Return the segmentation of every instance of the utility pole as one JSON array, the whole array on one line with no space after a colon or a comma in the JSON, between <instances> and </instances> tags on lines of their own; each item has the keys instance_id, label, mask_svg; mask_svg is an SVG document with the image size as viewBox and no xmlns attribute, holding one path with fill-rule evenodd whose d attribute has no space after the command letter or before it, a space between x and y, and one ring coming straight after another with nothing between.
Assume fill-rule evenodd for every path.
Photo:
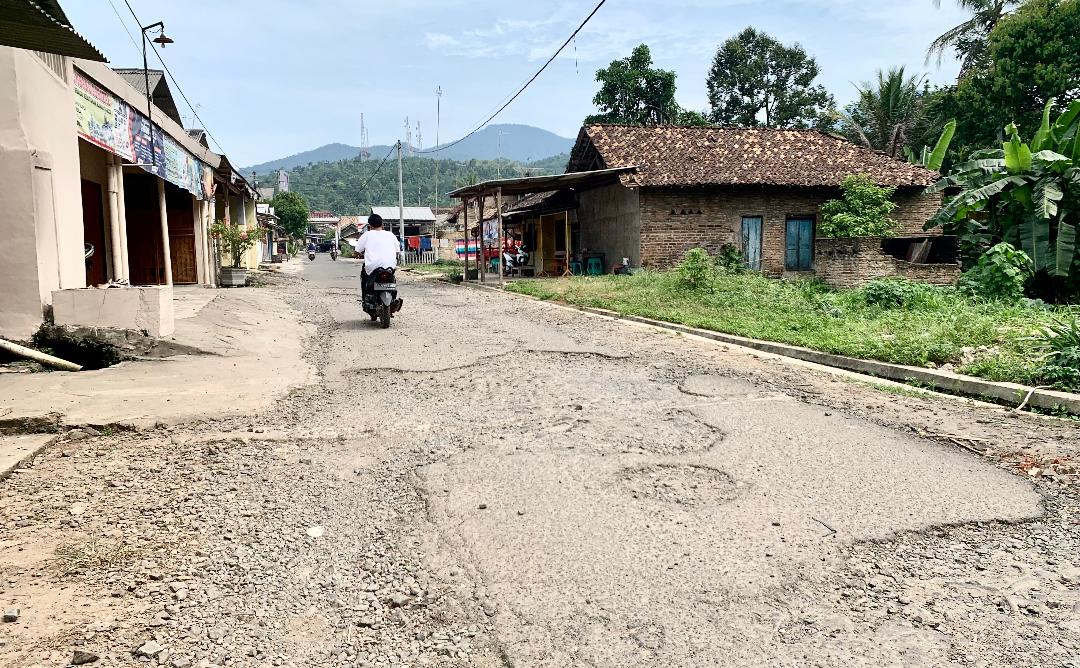
<instances>
[{"instance_id":1,"label":"utility pole","mask_svg":"<svg viewBox=\"0 0 1080 668\"><path fill-rule=\"evenodd\" d=\"M439 188L439 172L440 168L439 159L440 134L441 118L441 99L443 92L441 86L438 86L436 91L437 101L437 119L435 164L436 162L434 196L435 200L434 209L437 216L440 193Z\"/></svg>"},{"instance_id":2,"label":"utility pole","mask_svg":"<svg viewBox=\"0 0 1080 668\"><path fill-rule=\"evenodd\" d=\"M398 173L399 207L399 233L403 251L405 247L404 206L403 175L402 168L402 143L399 139L397 143Z\"/></svg>"},{"instance_id":3,"label":"utility pole","mask_svg":"<svg viewBox=\"0 0 1080 668\"><path fill-rule=\"evenodd\" d=\"M508 132L504 132L500 129L496 130L497 135L498 147L497 172L498 178L501 179L502 146L502 139L503 135L508 134L512 134Z\"/></svg>"}]
</instances>

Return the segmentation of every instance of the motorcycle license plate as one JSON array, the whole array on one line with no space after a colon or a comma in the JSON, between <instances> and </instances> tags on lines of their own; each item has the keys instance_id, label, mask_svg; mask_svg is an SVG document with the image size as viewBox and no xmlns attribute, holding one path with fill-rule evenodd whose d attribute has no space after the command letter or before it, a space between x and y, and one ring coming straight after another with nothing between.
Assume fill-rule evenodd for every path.
<instances>
[{"instance_id":1,"label":"motorcycle license plate","mask_svg":"<svg viewBox=\"0 0 1080 668\"><path fill-rule=\"evenodd\" d=\"M374 290L395 290L397 286L393 283L374 283Z\"/></svg>"}]
</instances>

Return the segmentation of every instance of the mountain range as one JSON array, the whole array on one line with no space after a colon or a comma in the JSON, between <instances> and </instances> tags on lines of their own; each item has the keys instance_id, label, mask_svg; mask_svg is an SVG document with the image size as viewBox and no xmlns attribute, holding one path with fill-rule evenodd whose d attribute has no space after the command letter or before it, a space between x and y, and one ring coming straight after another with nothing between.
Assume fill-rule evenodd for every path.
<instances>
[{"instance_id":1,"label":"mountain range","mask_svg":"<svg viewBox=\"0 0 1080 668\"><path fill-rule=\"evenodd\" d=\"M492 160L503 159L516 162L527 163L570 152L575 140L533 126L514 124L488 125L482 130L457 142L447 142L438 153L426 153L415 156L433 158L460 160ZM282 169L289 170L302 166L324 162L333 162L355 158L361 153L361 148L341 143L332 143L301 153L242 168L241 172L245 174L255 173L263 175ZM377 145L367 149L371 160L380 160L392 150L392 145Z\"/></svg>"}]
</instances>

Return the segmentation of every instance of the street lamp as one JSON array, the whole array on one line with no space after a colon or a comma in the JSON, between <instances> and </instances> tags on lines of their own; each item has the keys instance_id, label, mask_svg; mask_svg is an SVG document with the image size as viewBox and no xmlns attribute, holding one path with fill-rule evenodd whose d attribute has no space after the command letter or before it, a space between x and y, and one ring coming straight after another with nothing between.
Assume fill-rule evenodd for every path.
<instances>
[{"instance_id":1,"label":"street lamp","mask_svg":"<svg viewBox=\"0 0 1080 668\"><path fill-rule=\"evenodd\" d=\"M157 36L152 41L157 44L163 49L168 44L175 42L164 33L164 25L162 21L142 27L142 52L144 64L144 81L147 104L147 115L150 128L150 150L152 159L151 166L156 169L156 154L153 130L152 113L152 94L149 85L148 63L147 58L148 31L157 30Z\"/></svg>"}]
</instances>

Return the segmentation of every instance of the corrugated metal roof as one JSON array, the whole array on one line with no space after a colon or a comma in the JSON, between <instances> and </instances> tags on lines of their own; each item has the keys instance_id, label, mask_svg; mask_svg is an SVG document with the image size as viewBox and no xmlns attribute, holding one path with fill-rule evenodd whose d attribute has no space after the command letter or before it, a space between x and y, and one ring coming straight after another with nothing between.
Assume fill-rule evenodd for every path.
<instances>
[{"instance_id":1,"label":"corrugated metal roof","mask_svg":"<svg viewBox=\"0 0 1080 668\"><path fill-rule=\"evenodd\" d=\"M129 84L146 97L146 86L148 78L154 104L165 113L171 119L182 126L183 122L163 71L150 69L144 73L144 69L134 68L111 68Z\"/></svg>"},{"instance_id":2,"label":"corrugated metal roof","mask_svg":"<svg viewBox=\"0 0 1080 668\"><path fill-rule=\"evenodd\" d=\"M106 63L106 58L92 45L75 31L58 3L53 0L0 0L0 45L50 53Z\"/></svg>"},{"instance_id":3,"label":"corrugated metal roof","mask_svg":"<svg viewBox=\"0 0 1080 668\"><path fill-rule=\"evenodd\" d=\"M547 176L521 177L487 181L479 184L463 187L451 192L450 196L456 198L475 197L481 194L490 195L501 187L504 195L523 195L567 188L589 188L618 180L620 176L634 172L636 167L618 167L616 168Z\"/></svg>"},{"instance_id":4,"label":"corrugated metal roof","mask_svg":"<svg viewBox=\"0 0 1080 668\"><path fill-rule=\"evenodd\" d=\"M433 211L428 207L404 207L404 218L406 221L423 222L436 222L436 217ZM398 221L400 215L398 207L372 207L372 213L378 215L388 221Z\"/></svg>"}]
</instances>

